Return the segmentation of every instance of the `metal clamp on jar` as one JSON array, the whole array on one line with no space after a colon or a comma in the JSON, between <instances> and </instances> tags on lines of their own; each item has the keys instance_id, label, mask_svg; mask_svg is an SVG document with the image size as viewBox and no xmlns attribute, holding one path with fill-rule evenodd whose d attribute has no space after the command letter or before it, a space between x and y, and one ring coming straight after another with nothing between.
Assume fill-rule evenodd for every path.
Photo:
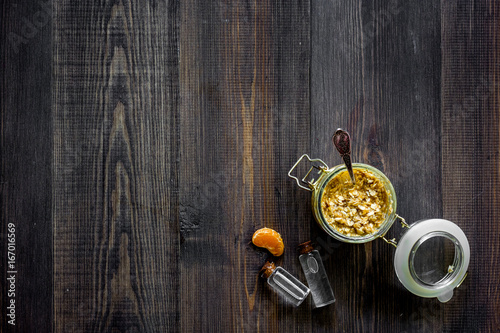
<instances>
[{"instance_id":1,"label":"metal clamp on jar","mask_svg":"<svg viewBox=\"0 0 500 333\"><path fill-rule=\"evenodd\" d=\"M437 297L440 302L447 302L453 295L453 289L458 288L466 276L470 258L470 250L468 241L463 231L455 223L442 219L428 219L415 222L410 227L403 218L396 214L397 203L396 194L390 180L379 170L367 164L350 162L350 144L348 133L344 145L339 150L346 164L329 168L326 163L319 159L312 159L306 154L302 155L289 171L288 176L296 180L299 187L312 192L312 210L316 221L327 234L340 241L348 243L367 243L379 237L396 247L394 262L395 271L402 284L411 292L418 296L430 298ZM372 203L377 194L367 187L367 195L357 200L352 193L356 194L363 182L378 183L378 192L383 198L382 202ZM406 231L398 242L394 239L386 239L386 234L396 219L400 220ZM291 174L304 159L311 165L308 172L301 179ZM443 262L429 262L429 257L435 252L437 247L441 248ZM337 188L344 192L332 195ZM376 220L372 215L377 212Z\"/></svg>"}]
</instances>

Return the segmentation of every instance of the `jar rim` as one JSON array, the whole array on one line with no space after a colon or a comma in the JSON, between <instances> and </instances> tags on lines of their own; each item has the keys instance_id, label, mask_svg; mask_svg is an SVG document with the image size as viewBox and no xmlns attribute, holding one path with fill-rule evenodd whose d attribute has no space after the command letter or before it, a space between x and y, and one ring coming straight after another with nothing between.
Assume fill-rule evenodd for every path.
<instances>
[{"instance_id":1,"label":"jar rim","mask_svg":"<svg viewBox=\"0 0 500 333\"><path fill-rule=\"evenodd\" d=\"M415 257L417 252L424 242L431 239L431 238L438 237L451 241L454 246L454 261L452 265L455 268L460 268L463 264L463 255L464 251L462 246L455 236L445 231L439 230L424 234L415 242L410 251L408 263L411 277L415 280L415 282L425 287L433 288L437 288L440 286L449 284L451 281L455 280L460 271L459 269L454 269L450 272L449 272L436 282L428 282L423 280L415 270Z\"/></svg>"}]
</instances>

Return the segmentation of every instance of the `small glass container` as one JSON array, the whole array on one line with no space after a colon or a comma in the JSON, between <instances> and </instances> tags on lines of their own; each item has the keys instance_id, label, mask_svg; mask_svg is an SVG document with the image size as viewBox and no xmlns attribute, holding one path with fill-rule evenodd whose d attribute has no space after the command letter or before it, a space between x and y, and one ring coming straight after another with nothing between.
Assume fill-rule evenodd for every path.
<instances>
[{"instance_id":1,"label":"small glass container","mask_svg":"<svg viewBox=\"0 0 500 333\"><path fill-rule=\"evenodd\" d=\"M313 248L312 242L309 241L299 245L299 249L300 253L299 260L307 280L309 288L310 288L314 306L316 308L322 307L331 304L335 302L335 298L319 252Z\"/></svg>"},{"instance_id":2,"label":"small glass container","mask_svg":"<svg viewBox=\"0 0 500 333\"><path fill-rule=\"evenodd\" d=\"M321 199L329 182L340 173L346 171L346 167L342 165L330 168L321 159L311 159L308 155L304 154L289 171L288 176L296 180L299 187L312 192L312 209L314 217L321 228L332 237L340 241L348 243L365 243L379 238L396 247L394 262L395 271L402 284L411 292L422 297L437 297L439 301L446 302L451 299L454 289L459 287L467 275L470 258L470 248L467 238L461 229L453 222L442 219L432 219L422 220L408 225L403 218L396 214L397 202L395 191L390 181L381 171L367 164L357 163L352 164L354 170L363 169L368 171L380 180L388 195L390 210L385 214L385 219L373 233L360 236L351 236L340 233L326 221L321 208ZM394 239L385 239L386 234L396 219L400 219L401 223L406 231L398 242ZM301 179L292 175L293 171L305 157L312 165L306 175ZM434 262L428 258L435 258Z\"/></svg>"},{"instance_id":3,"label":"small glass container","mask_svg":"<svg viewBox=\"0 0 500 333\"><path fill-rule=\"evenodd\" d=\"M310 292L310 289L287 271L281 267L276 267L274 263L267 261L261 269L263 279L265 278L270 287L286 300L290 303L297 307L306 299Z\"/></svg>"}]
</instances>

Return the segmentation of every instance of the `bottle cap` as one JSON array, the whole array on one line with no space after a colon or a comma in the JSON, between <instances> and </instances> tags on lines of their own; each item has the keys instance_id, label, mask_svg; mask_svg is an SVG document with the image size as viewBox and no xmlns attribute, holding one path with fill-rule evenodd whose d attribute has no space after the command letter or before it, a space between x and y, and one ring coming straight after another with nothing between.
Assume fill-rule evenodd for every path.
<instances>
[{"instance_id":1,"label":"bottle cap","mask_svg":"<svg viewBox=\"0 0 500 333\"><path fill-rule=\"evenodd\" d=\"M303 243L298 246L298 251L299 249L300 254L304 254L309 253L314 250L313 244L312 241L308 241Z\"/></svg>"},{"instance_id":2,"label":"bottle cap","mask_svg":"<svg viewBox=\"0 0 500 333\"><path fill-rule=\"evenodd\" d=\"M260 271L262 273L262 277L267 279L273 273L276 268L275 264L272 262L267 261L263 266Z\"/></svg>"}]
</instances>

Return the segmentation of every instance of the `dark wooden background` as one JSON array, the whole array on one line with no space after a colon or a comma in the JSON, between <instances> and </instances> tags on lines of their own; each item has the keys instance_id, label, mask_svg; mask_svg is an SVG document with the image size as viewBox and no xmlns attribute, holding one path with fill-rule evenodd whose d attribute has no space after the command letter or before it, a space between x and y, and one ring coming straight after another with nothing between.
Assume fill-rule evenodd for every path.
<instances>
[{"instance_id":1,"label":"dark wooden background","mask_svg":"<svg viewBox=\"0 0 500 333\"><path fill-rule=\"evenodd\" d=\"M500 169L499 165L500 113L500 4L496 1L370 1L366 0L256 1L132 1L6 0L1 2L1 250L1 332L497 332L500 326ZM468 277L447 304L411 295L398 281L392 264L395 249L378 240L361 246L334 242L315 225L310 208L310 194L298 188L286 173L303 152L324 160L331 166L341 163L329 140L337 127L347 128L353 137L353 159L380 167L392 181L398 195L398 213L409 221L442 216L460 225L470 241L472 256ZM252 232L264 225L279 230L285 241L285 253L278 263L304 281L294 247L309 238L318 243L337 299L335 305L313 310L310 299L297 309L286 307L256 274L268 255L250 244ZM16 327L7 324L7 222L16 224ZM389 233L398 237L398 225Z\"/></svg>"}]
</instances>

